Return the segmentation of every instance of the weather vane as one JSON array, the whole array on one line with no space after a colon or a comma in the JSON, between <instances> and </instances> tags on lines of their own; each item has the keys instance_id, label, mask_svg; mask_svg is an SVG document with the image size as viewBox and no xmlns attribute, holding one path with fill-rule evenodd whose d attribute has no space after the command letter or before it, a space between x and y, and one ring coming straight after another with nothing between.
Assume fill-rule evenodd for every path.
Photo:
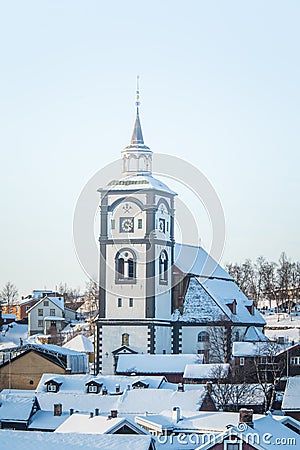
<instances>
[{"instance_id":1,"label":"weather vane","mask_svg":"<svg viewBox=\"0 0 300 450\"><path fill-rule=\"evenodd\" d=\"M137 109L140 105L140 101L138 100L140 99L139 92L139 78L140 78L138 74L137 77L137 82L136 97L136 103Z\"/></svg>"}]
</instances>

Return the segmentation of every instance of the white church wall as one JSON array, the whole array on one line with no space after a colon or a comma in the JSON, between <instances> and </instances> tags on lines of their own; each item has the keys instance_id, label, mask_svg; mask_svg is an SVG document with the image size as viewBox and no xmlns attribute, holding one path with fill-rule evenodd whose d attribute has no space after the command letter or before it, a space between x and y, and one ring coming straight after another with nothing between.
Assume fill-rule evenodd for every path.
<instances>
[{"instance_id":1,"label":"white church wall","mask_svg":"<svg viewBox=\"0 0 300 450\"><path fill-rule=\"evenodd\" d=\"M161 354L165 353L168 354L172 353L172 328L170 327L162 327L156 326L155 329L155 353Z\"/></svg>"},{"instance_id":2,"label":"white church wall","mask_svg":"<svg viewBox=\"0 0 300 450\"><path fill-rule=\"evenodd\" d=\"M127 333L129 334L129 347L133 348L140 353L147 353L148 347L148 326L130 326L120 325L116 326L112 325L102 326L102 374L113 374L114 357L112 352L121 347L122 345L122 334Z\"/></svg>"}]
</instances>

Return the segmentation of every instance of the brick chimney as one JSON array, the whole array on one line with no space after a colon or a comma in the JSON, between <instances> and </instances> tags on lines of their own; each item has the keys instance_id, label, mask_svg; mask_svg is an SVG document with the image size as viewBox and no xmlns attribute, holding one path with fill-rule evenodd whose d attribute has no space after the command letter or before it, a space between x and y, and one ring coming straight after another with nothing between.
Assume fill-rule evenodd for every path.
<instances>
[{"instance_id":1,"label":"brick chimney","mask_svg":"<svg viewBox=\"0 0 300 450\"><path fill-rule=\"evenodd\" d=\"M111 410L111 415L110 413L111 418L117 418L118 414L118 411L116 410Z\"/></svg>"},{"instance_id":2,"label":"brick chimney","mask_svg":"<svg viewBox=\"0 0 300 450\"><path fill-rule=\"evenodd\" d=\"M183 383L178 383L177 391L180 392L184 392L184 387Z\"/></svg>"},{"instance_id":3,"label":"brick chimney","mask_svg":"<svg viewBox=\"0 0 300 450\"><path fill-rule=\"evenodd\" d=\"M92 412L90 412L90 414L89 418L93 418L94 417L94 413Z\"/></svg>"},{"instance_id":4,"label":"brick chimney","mask_svg":"<svg viewBox=\"0 0 300 450\"><path fill-rule=\"evenodd\" d=\"M115 389L116 389L116 393L120 393L120 385L118 384L116 384Z\"/></svg>"},{"instance_id":5,"label":"brick chimney","mask_svg":"<svg viewBox=\"0 0 300 450\"><path fill-rule=\"evenodd\" d=\"M70 415L70 416L74 414L74 409L72 408L71 407L69 411Z\"/></svg>"},{"instance_id":6,"label":"brick chimney","mask_svg":"<svg viewBox=\"0 0 300 450\"><path fill-rule=\"evenodd\" d=\"M56 404L54 404L54 416L61 416L62 414L62 404L60 403Z\"/></svg>"},{"instance_id":7,"label":"brick chimney","mask_svg":"<svg viewBox=\"0 0 300 450\"><path fill-rule=\"evenodd\" d=\"M102 391L102 395L107 395L108 394L107 387L105 386L103 386Z\"/></svg>"},{"instance_id":8,"label":"brick chimney","mask_svg":"<svg viewBox=\"0 0 300 450\"><path fill-rule=\"evenodd\" d=\"M99 416L99 408L95 408L95 416Z\"/></svg>"},{"instance_id":9,"label":"brick chimney","mask_svg":"<svg viewBox=\"0 0 300 450\"><path fill-rule=\"evenodd\" d=\"M251 427L253 428L253 411L254 410L250 409L243 408L239 410L239 424L246 424Z\"/></svg>"}]
</instances>

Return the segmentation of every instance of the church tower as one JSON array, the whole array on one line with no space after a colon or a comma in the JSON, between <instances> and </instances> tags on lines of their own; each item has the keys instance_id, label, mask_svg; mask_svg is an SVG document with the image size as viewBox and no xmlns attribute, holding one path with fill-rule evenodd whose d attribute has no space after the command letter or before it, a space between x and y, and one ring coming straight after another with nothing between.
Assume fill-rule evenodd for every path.
<instances>
[{"instance_id":1,"label":"church tower","mask_svg":"<svg viewBox=\"0 0 300 450\"><path fill-rule=\"evenodd\" d=\"M126 353L172 353L172 266L174 259L174 198L176 194L163 183L152 176L152 151L144 144L139 112L139 90L137 87L136 117L131 142L122 152L122 179L112 181L104 188L99 189L101 197L100 210L100 271L99 282L100 286L99 313L96 336L96 373L113 374L117 366L118 355Z\"/></svg>"}]
</instances>

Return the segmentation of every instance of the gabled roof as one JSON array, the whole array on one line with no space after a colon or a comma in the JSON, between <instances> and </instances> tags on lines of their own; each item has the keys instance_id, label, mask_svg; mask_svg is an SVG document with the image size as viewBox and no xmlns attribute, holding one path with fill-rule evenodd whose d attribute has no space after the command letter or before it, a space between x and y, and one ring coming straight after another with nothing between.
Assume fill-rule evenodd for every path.
<instances>
[{"instance_id":1,"label":"gabled roof","mask_svg":"<svg viewBox=\"0 0 300 450\"><path fill-rule=\"evenodd\" d=\"M261 330L254 326L250 326L247 330L244 337L244 341L257 342L263 342L268 341L268 339L263 333Z\"/></svg>"},{"instance_id":2,"label":"gabled roof","mask_svg":"<svg viewBox=\"0 0 300 450\"><path fill-rule=\"evenodd\" d=\"M32 414L35 404L38 408L38 403L35 397L34 391L27 391L27 393L23 391L18 392L18 391L3 390L0 394L0 421L18 421L27 422L30 418Z\"/></svg>"},{"instance_id":3,"label":"gabled roof","mask_svg":"<svg viewBox=\"0 0 300 450\"><path fill-rule=\"evenodd\" d=\"M254 424L253 428L243 424L243 429L234 426L227 431L217 436L209 442L199 446L195 450L207 450L212 448L217 444L221 443L226 439L232 436L249 444L250 442L252 448L259 450L264 450L277 447L275 448L279 450L294 450L299 438L299 434L289 428L287 424L276 419L269 413L268 415L254 420Z\"/></svg>"},{"instance_id":4,"label":"gabled roof","mask_svg":"<svg viewBox=\"0 0 300 450\"><path fill-rule=\"evenodd\" d=\"M222 377L227 377L230 365L228 364L187 364L184 371L183 378L199 379L206 379L208 380L216 378L217 376Z\"/></svg>"},{"instance_id":5,"label":"gabled roof","mask_svg":"<svg viewBox=\"0 0 300 450\"><path fill-rule=\"evenodd\" d=\"M80 414L76 413L68 417L68 419L57 428L55 432L60 433L72 433L95 434L112 434L116 432L121 428L125 426L132 430L132 434L148 434L145 430L131 420L124 417L110 418L107 416L95 416L91 418L88 414Z\"/></svg>"},{"instance_id":6,"label":"gabled roof","mask_svg":"<svg viewBox=\"0 0 300 450\"><path fill-rule=\"evenodd\" d=\"M230 321L234 323L252 324L264 326L265 320L258 311L254 308L254 315L251 314L246 306L252 303L243 293L234 281L219 279L204 279L200 277L193 277L190 281L185 297L183 314L177 318L181 321L192 321L200 323L220 321ZM228 305L236 300L236 314L233 314Z\"/></svg>"},{"instance_id":7,"label":"gabled roof","mask_svg":"<svg viewBox=\"0 0 300 450\"><path fill-rule=\"evenodd\" d=\"M44 297L37 302L30 308L28 309L27 313L31 312L34 308L38 307L41 303L45 301L45 300L50 302L55 306L56 306L62 310L63 312L64 310L64 298L63 296L61 297Z\"/></svg>"},{"instance_id":8,"label":"gabled roof","mask_svg":"<svg viewBox=\"0 0 300 450\"><path fill-rule=\"evenodd\" d=\"M174 264L179 270L185 274L188 274L205 278L215 278L229 280L234 280L202 247L198 247L190 245L175 243L175 255Z\"/></svg>"},{"instance_id":9,"label":"gabled roof","mask_svg":"<svg viewBox=\"0 0 300 450\"><path fill-rule=\"evenodd\" d=\"M83 334L79 334L62 346L65 348L71 349L76 351L88 353L94 353L94 346L90 339L89 339L85 336Z\"/></svg>"}]
</instances>

